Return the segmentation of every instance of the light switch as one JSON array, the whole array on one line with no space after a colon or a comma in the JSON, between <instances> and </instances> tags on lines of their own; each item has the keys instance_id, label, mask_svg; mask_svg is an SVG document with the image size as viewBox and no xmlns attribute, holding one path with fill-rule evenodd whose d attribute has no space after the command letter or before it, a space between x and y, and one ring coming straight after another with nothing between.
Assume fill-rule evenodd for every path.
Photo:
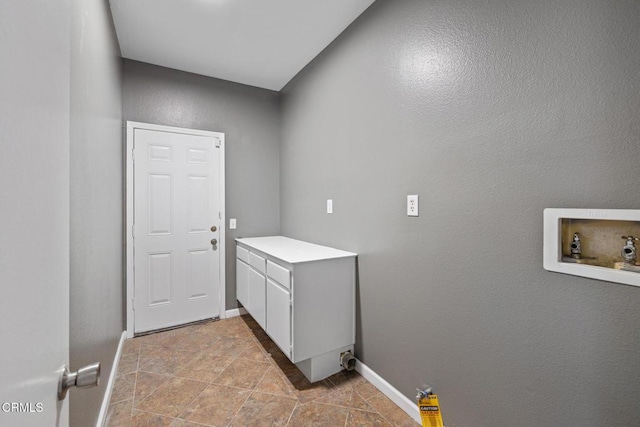
<instances>
[{"instance_id":1,"label":"light switch","mask_svg":"<svg viewBox=\"0 0 640 427\"><path fill-rule=\"evenodd\" d=\"M229 227L231 229L236 229L236 219L234 218L230 218Z\"/></svg>"},{"instance_id":2,"label":"light switch","mask_svg":"<svg viewBox=\"0 0 640 427\"><path fill-rule=\"evenodd\" d=\"M332 214L333 212L333 203L332 199L327 199L327 212L328 214Z\"/></svg>"}]
</instances>

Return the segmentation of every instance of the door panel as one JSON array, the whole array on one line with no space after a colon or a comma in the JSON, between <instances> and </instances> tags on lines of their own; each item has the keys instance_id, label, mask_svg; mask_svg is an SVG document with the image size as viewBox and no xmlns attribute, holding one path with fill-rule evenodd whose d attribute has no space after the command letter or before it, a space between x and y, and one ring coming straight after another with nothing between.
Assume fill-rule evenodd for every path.
<instances>
[{"instance_id":1,"label":"door panel","mask_svg":"<svg viewBox=\"0 0 640 427\"><path fill-rule=\"evenodd\" d=\"M248 285L249 303L247 309L251 315L263 329L266 329L265 304L266 294L266 278L252 268L249 268L249 287Z\"/></svg>"},{"instance_id":2,"label":"door panel","mask_svg":"<svg viewBox=\"0 0 640 427\"><path fill-rule=\"evenodd\" d=\"M149 305L154 305L171 302L171 253L162 253L158 254L149 254L149 260L148 267L149 277L147 281L148 285L148 291Z\"/></svg>"},{"instance_id":3,"label":"door panel","mask_svg":"<svg viewBox=\"0 0 640 427\"><path fill-rule=\"evenodd\" d=\"M220 251L217 244L212 244L212 239L220 240L220 218L222 203L220 199L220 150L216 147L216 137L177 132L135 128L133 133L134 163L134 256L135 332L142 332L218 316L220 312ZM218 229L212 231L214 224ZM150 260L144 265L144 259Z\"/></svg>"},{"instance_id":4,"label":"door panel","mask_svg":"<svg viewBox=\"0 0 640 427\"><path fill-rule=\"evenodd\" d=\"M250 267L245 263L238 259L236 259L236 298L247 310L248 306L248 292L249 270Z\"/></svg>"},{"instance_id":5,"label":"door panel","mask_svg":"<svg viewBox=\"0 0 640 427\"><path fill-rule=\"evenodd\" d=\"M266 302L267 300L266 315L267 333L286 355L291 357L291 316L290 293L269 279L267 279L267 291Z\"/></svg>"},{"instance_id":6,"label":"door panel","mask_svg":"<svg viewBox=\"0 0 640 427\"><path fill-rule=\"evenodd\" d=\"M149 207L148 212L149 216L148 227L148 235L167 234L171 234L171 217L172 212L171 195L172 179L171 175L161 174L150 174L148 178L148 187Z\"/></svg>"}]
</instances>

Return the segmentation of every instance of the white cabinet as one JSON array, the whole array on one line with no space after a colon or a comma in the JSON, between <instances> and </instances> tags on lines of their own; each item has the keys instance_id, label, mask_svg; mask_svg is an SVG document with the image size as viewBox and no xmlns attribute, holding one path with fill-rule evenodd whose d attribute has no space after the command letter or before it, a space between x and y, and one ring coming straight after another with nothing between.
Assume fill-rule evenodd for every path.
<instances>
[{"instance_id":1,"label":"white cabinet","mask_svg":"<svg viewBox=\"0 0 640 427\"><path fill-rule=\"evenodd\" d=\"M289 359L312 381L318 381L340 371L340 353L352 350L355 340L355 261L357 254L278 236L237 239L237 298ZM244 291L246 272L248 285Z\"/></svg>"}]
</instances>

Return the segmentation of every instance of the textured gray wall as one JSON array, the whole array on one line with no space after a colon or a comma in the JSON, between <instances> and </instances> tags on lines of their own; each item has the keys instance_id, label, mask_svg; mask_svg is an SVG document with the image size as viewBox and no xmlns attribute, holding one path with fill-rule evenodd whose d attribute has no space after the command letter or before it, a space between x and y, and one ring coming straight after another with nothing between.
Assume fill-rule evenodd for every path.
<instances>
[{"instance_id":1,"label":"textured gray wall","mask_svg":"<svg viewBox=\"0 0 640 427\"><path fill-rule=\"evenodd\" d=\"M111 371L114 357L124 325L123 318L123 168L122 117L122 62L107 0L71 0L71 118L70 151L71 173L70 197L71 201L70 242L70 364L73 369L98 361L102 364L102 380L99 387L70 393L70 426L88 426L95 425Z\"/></svg>"},{"instance_id":2,"label":"textured gray wall","mask_svg":"<svg viewBox=\"0 0 640 427\"><path fill-rule=\"evenodd\" d=\"M281 138L281 234L359 253L357 357L410 398L423 380L439 393L447 426L640 426L640 288L546 272L542 267L542 212L545 207L639 208L640 153L640 2L633 0L493 1L453 0L379 0L283 90ZM420 218L406 217L406 194L420 194ZM327 198L334 199L334 215L324 213Z\"/></svg>"},{"instance_id":3,"label":"textured gray wall","mask_svg":"<svg viewBox=\"0 0 640 427\"><path fill-rule=\"evenodd\" d=\"M226 309L237 308L235 292L235 237L274 235L279 233L279 118L279 95L274 92L125 59L123 95L123 112L125 120L221 132L225 132L226 176L226 240L227 248L226 271ZM228 218L237 218L238 229L228 230Z\"/></svg>"}]
</instances>

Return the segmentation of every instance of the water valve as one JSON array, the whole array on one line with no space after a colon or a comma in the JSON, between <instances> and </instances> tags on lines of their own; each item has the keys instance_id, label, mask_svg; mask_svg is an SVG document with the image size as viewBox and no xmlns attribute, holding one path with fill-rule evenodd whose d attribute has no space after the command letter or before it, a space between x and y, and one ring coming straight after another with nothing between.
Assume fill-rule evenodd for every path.
<instances>
[{"instance_id":1,"label":"water valve","mask_svg":"<svg viewBox=\"0 0 640 427\"><path fill-rule=\"evenodd\" d=\"M577 233L574 233L573 240L570 245L570 249L571 257L577 259L581 258L581 242L579 233L575 232Z\"/></svg>"},{"instance_id":2,"label":"water valve","mask_svg":"<svg viewBox=\"0 0 640 427\"><path fill-rule=\"evenodd\" d=\"M636 237L629 235L631 236L622 236L622 239L626 239L626 243L624 247L623 247L621 251L621 255L624 260L625 264L636 266L637 254L635 243L636 241L640 240L640 238Z\"/></svg>"}]
</instances>

